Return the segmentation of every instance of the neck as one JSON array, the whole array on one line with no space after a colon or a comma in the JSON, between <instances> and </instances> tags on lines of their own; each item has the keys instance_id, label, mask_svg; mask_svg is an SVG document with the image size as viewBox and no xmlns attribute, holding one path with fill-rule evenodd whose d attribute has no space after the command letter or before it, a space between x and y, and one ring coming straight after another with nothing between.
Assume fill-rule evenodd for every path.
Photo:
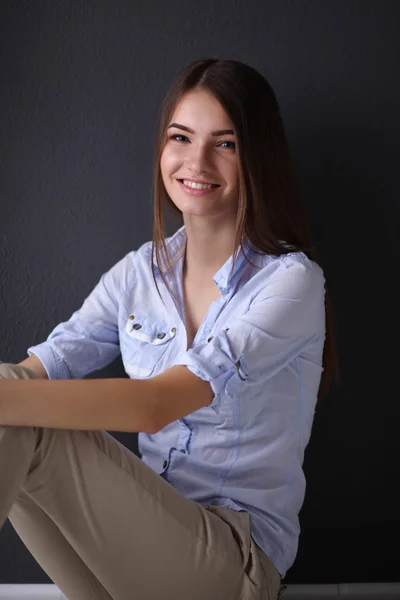
<instances>
[{"instance_id":1,"label":"neck","mask_svg":"<svg viewBox=\"0 0 400 600\"><path fill-rule=\"evenodd\" d=\"M216 231L208 226L194 228L185 224L187 238L184 261L184 276L191 281L204 282L210 281L215 274L223 265L234 252L234 238L235 232L234 228L227 226L220 228Z\"/></svg>"}]
</instances>

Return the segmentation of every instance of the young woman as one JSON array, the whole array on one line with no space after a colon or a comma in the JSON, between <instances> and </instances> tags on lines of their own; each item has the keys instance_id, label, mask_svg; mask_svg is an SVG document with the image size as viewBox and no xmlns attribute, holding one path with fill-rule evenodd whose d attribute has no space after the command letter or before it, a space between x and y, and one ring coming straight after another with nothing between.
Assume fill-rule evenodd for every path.
<instances>
[{"instance_id":1,"label":"young woman","mask_svg":"<svg viewBox=\"0 0 400 600\"><path fill-rule=\"evenodd\" d=\"M177 77L164 102L156 151L153 240L130 252L101 277L96 287L67 322L59 324L44 343L28 348L29 357L18 364L0 364L0 527L7 517L39 564L70 600L106 599L244 600L278 598L282 579L295 560L300 530L298 516L306 492L302 460L310 437L316 403L327 389L337 365L330 307L323 270L318 264L297 190L290 155L276 98L268 82L253 68L237 61L206 59L191 64ZM120 353L129 378L81 379L87 374L112 362ZM105 430L139 432L140 460ZM182 216L183 226L165 240L163 211L166 206Z\"/></svg>"}]
</instances>

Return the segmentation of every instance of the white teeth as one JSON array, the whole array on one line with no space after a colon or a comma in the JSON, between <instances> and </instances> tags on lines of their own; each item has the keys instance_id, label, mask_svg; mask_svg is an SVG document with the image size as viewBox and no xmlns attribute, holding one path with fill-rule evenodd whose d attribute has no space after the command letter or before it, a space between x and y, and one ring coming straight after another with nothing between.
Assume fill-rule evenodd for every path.
<instances>
[{"instance_id":1,"label":"white teeth","mask_svg":"<svg viewBox=\"0 0 400 600\"><path fill-rule=\"evenodd\" d=\"M214 186L211 185L213 184L203 184L192 182L187 180L183 180L183 183L187 186L191 188L198 189L209 189Z\"/></svg>"}]
</instances>

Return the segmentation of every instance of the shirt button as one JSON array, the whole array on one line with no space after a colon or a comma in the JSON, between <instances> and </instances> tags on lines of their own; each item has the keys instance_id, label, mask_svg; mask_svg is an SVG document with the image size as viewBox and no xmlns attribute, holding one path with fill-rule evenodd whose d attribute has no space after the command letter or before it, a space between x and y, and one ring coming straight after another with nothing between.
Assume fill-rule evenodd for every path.
<instances>
[{"instance_id":1,"label":"shirt button","mask_svg":"<svg viewBox=\"0 0 400 600\"><path fill-rule=\"evenodd\" d=\"M166 467L168 463L168 462L166 459L163 464L163 468L167 468Z\"/></svg>"},{"instance_id":2,"label":"shirt button","mask_svg":"<svg viewBox=\"0 0 400 600\"><path fill-rule=\"evenodd\" d=\"M183 449L181 449L180 452L184 454L185 454L185 450Z\"/></svg>"},{"instance_id":3,"label":"shirt button","mask_svg":"<svg viewBox=\"0 0 400 600\"><path fill-rule=\"evenodd\" d=\"M130 315L129 318L129 320L134 320L135 316L134 318L134 315Z\"/></svg>"},{"instance_id":4,"label":"shirt button","mask_svg":"<svg viewBox=\"0 0 400 600\"><path fill-rule=\"evenodd\" d=\"M207 340L207 342L210 342L213 338L213 336L210 336Z\"/></svg>"},{"instance_id":5,"label":"shirt button","mask_svg":"<svg viewBox=\"0 0 400 600\"><path fill-rule=\"evenodd\" d=\"M176 328L174 326L171 330L172 333L175 333L176 332Z\"/></svg>"},{"instance_id":6,"label":"shirt button","mask_svg":"<svg viewBox=\"0 0 400 600\"><path fill-rule=\"evenodd\" d=\"M137 330L141 328L143 326L137 323L134 325L133 324L133 329Z\"/></svg>"},{"instance_id":7,"label":"shirt button","mask_svg":"<svg viewBox=\"0 0 400 600\"><path fill-rule=\"evenodd\" d=\"M163 339L164 338L166 334L164 333L160 333L156 336L160 339Z\"/></svg>"}]
</instances>

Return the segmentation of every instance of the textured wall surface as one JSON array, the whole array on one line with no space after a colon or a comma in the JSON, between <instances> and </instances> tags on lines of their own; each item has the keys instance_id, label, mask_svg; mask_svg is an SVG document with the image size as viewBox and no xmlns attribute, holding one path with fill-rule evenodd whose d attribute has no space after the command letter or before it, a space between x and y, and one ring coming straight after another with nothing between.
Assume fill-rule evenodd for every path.
<instances>
[{"instance_id":1,"label":"textured wall surface","mask_svg":"<svg viewBox=\"0 0 400 600\"><path fill-rule=\"evenodd\" d=\"M300 515L302 528L297 560L285 579L287 583L315 583L396 581L399 577L399 503L397 458L400 452L398 429L399 406L393 350L388 349L398 321L394 287L398 272L398 181L400 85L398 80L400 3L393 1L233 1L99 1L4 0L0 7L0 359L6 362L22 361L29 346L44 341L55 326L71 316L107 270L128 252L152 237L152 153L159 105L171 81L189 61L206 56L239 59L256 67L268 78L278 97L287 132L335 310L343 384L318 407L304 466L308 484L306 499ZM0 583L51 583L7 521L0 533ZM94 376L125 376L119 360ZM133 450L137 452L135 434L115 434Z\"/></svg>"}]
</instances>

